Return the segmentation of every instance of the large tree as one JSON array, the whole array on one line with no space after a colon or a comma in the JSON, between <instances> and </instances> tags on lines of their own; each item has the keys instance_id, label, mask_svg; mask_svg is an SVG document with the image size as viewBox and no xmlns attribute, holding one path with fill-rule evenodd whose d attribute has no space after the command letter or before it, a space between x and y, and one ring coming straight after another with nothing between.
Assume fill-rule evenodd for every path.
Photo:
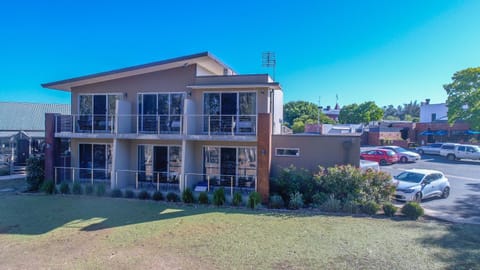
<instances>
[{"instance_id":1,"label":"large tree","mask_svg":"<svg viewBox=\"0 0 480 270\"><path fill-rule=\"evenodd\" d=\"M384 119L387 120L397 120L416 121L418 122L420 114L420 105L416 102L418 101L410 101L410 103L404 103L402 107L402 104L395 108L393 105L388 105L383 108L384 112Z\"/></svg>"},{"instance_id":2,"label":"large tree","mask_svg":"<svg viewBox=\"0 0 480 270\"><path fill-rule=\"evenodd\" d=\"M314 103L305 101L292 101L284 104L284 121L287 126L293 128L294 132L303 132L305 124L310 123L318 123L318 118L320 115L320 123L334 123L334 121L321 112L319 116L319 111L318 107Z\"/></svg>"},{"instance_id":3,"label":"large tree","mask_svg":"<svg viewBox=\"0 0 480 270\"><path fill-rule=\"evenodd\" d=\"M472 129L480 130L480 67L468 68L455 73L452 78L452 82L443 86L448 95L447 103L448 111L448 120L451 125L458 120L464 120L469 123Z\"/></svg>"},{"instance_id":4,"label":"large tree","mask_svg":"<svg viewBox=\"0 0 480 270\"><path fill-rule=\"evenodd\" d=\"M368 123L372 121L377 121L382 119L384 114L383 110L379 107L372 101L368 101L357 105L356 103L349 105L344 106L340 111L339 118L339 123L352 124Z\"/></svg>"}]
</instances>

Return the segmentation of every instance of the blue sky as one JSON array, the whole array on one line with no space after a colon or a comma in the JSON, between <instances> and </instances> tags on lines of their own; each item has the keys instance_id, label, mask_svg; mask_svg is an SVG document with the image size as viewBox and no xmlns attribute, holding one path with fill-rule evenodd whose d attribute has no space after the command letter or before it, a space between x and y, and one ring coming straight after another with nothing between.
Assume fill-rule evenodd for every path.
<instances>
[{"instance_id":1,"label":"blue sky","mask_svg":"<svg viewBox=\"0 0 480 270\"><path fill-rule=\"evenodd\" d=\"M333 106L338 94L340 106L374 100L379 106L396 105L430 98L433 103L444 102L447 97L442 85L450 82L454 72L469 67L480 66L480 1L435 0L431 1L345 1L339 0L303 1L176 1L136 1L3 1L0 10L0 101L13 101L69 103L69 93L44 89L39 84L205 51L209 51L240 73L266 73L270 71L261 66L261 54L265 51L275 51L277 59L276 79L284 87L284 101L305 100Z\"/></svg>"}]
</instances>

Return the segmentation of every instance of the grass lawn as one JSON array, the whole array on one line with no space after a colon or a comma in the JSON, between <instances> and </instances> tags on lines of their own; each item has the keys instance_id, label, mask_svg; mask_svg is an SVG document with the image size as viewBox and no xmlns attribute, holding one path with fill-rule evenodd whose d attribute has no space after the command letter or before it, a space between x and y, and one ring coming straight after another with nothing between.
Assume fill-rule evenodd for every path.
<instances>
[{"instance_id":1,"label":"grass lawn","mask_svg":"<svg viewBox=\"0 0 480 270\"><path fill-rule=\"evenodd\" d=\"M0 199L0 264L2 269L323 269L476 269L480 266L480 226L455 225L426 220L416 222L398 219L354 217L348 216L298 215L293 212L274 212L258 210L187 206L147 201L77 196L15 195L2 195Z\"/></svg>"}]
</instances>

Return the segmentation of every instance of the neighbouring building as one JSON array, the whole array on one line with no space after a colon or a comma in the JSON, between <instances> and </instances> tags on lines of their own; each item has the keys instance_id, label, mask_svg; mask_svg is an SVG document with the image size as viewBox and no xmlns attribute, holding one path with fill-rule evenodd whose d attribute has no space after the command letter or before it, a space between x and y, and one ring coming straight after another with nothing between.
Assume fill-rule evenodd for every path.
<instances>
[{"instance_id":1,"label":"neighbouring building","mask_svg":"<svg viewBox=\"0 0 480 270\"><path fill-rule=\"evenodd\" d=\"M68 114L70 111L70 105L66 104L47 104L18 102L0 102L0 162L13 162L14 165L25 165L27 160L31 155L43 153L45 145L45 113L55 113Z\"/></svg>"},{"instance_id":2,"label":"neighbouring building","mask_svg":"<svg viewBox=\"0 0 480 270\"><path fill-rule=\"evenodd\" d=\"M227 188L227 195L237 191L245 193L258 190L266 200L269 194L269 179L275 172L275 168L289 164L312 169L318 165L351 164L359 166L359 136L305 136L283 135L283 94L281 86L266 74L239 74L208 52L187 56L44 84L42 87L71 92L71 112L67 114L48 114L46 122L47 144L52 146L46 149L46 177L60 181L106 182L112 188L152 189L179 192L189 187L197 191L211 191L220 187ZM60 143L60 139L71 139L71 163L67 166L58 162L57 156L65 152Z\"/></svg>"}]
</instances>

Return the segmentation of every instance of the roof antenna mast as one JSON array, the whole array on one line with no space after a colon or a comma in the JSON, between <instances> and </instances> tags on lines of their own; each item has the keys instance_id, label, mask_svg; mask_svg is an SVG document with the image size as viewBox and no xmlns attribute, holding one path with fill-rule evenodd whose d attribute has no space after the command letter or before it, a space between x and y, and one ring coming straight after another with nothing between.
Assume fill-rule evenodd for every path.
<instances>
[{"instance_id":1,"label":"roof antenna mast","mask_svg":"<svg viewBox=\"0 0 480 270\"><path fill-rule=\"evenodd\" d=\"M269 52L263 52L262 55L262 66L265 67L269 68L272 67L273 69L273 79L275 82L275 75L276 59L275 52L267 51Z\"/></svg>"}]
</instances>

